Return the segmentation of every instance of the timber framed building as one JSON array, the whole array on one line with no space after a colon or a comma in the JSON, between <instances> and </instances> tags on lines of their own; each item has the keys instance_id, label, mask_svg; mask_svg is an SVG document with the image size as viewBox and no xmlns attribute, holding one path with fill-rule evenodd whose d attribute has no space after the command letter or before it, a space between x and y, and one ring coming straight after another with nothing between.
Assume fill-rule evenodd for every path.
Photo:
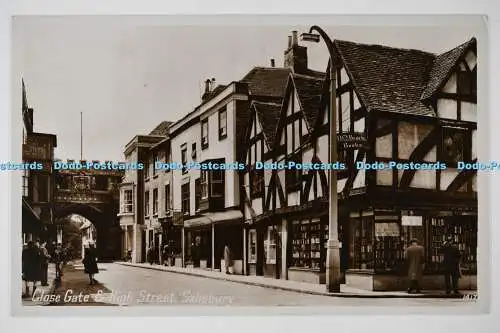
<instances>
[{"instance_id":1,"label":"timber framed building","mask_svg":"<svg viewBox=\"0 0 500 333\"><path fill-rule=\"evenodd\" d=\"M442 261L441 246L447 233L454 236L462 252L466 277L460 280L463 289L476 288L477 214L476 172L457 170L458 161L475 162L477 158L475 146L477 110L476 78L477 74L475 38L445 53L436 55L416 50L399 49L377 45L367 45L338 40L334 41L336 75L337 131L363 133L368 141L367 148L339 151L339 161L347 167L338 171L339 215L339 236L341 243L341 265L346 283L371 290L394 290L407 288L404 252L411 238L418 238L425 248L426 262L424 288L441 288L444 281L435 276L441 273ZM252 167L241 177L245 190L243 208L245 219L248 274L319 283L325 283L326 242L328 235L328 179L326 170L258 170ZM293 74L289 76L282 104L253 103L246 139L247 151L243 159L251 167L257 162L328 162L329 134L328 119L329 79ZM446 163L446 170L400 170L396 169L370 170L355 168L358 162L370 163L391 161L406 163L413 162Z\"/></svg>"}]
</instances>

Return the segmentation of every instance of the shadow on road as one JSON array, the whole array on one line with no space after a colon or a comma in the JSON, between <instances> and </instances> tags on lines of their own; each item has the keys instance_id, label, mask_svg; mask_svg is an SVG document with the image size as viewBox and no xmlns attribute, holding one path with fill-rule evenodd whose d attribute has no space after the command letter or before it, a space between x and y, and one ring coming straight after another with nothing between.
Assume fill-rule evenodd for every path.
<instances>
[{"instance_id":1,"label":"shadow on road","mask_svg":"<svg viewBox=\"0 0 500 333\"><path fill-rule=\"evenodd\" d=\"M88 275L84 273L82 266L77 264L70 264L66 266L61 281L55 283L54 295L59 296L57 302L53 302L47 305L50 306L110 306L111 304L95 301L93 296L99 292L106 293L111 291L98 281L94 284L90 285Z\"/></svg>"}]
</instances>

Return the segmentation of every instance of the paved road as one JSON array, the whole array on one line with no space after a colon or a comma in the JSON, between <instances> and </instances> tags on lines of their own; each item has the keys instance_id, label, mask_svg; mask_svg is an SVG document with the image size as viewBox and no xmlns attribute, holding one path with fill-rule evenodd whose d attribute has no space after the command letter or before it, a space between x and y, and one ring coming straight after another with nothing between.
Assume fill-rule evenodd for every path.
<instances>
[{"instance_id":1,"label":"paved road","mask_svg":"<svg viewBox=\"0 0 500 333\"><path fill-rule=\"evenodd\" d=\"M65 273L62 284L55 293L60 296L56 305L161 305L173 305L177 306L188 305L247 306L251 305L260 306L394 306L467 306L466 302L456 299L376 299L342 298L312 295L247 285L230 282L133 267L109 263L100 265L101 271L96 275L97 285L89 286L87 277L83 272L83 267L77 266ZM85 299L85 295L92 295L92 297Z\"/></svg>"}]
</instances>

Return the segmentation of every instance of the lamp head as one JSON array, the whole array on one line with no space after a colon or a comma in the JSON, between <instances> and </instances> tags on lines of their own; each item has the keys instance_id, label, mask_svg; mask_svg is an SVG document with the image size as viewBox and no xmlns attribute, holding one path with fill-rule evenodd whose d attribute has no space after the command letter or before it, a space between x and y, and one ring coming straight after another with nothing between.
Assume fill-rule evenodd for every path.
<instances>
[{"instance_id":1,"label":"lamp head","mask_svg":"<svg viewBox=\"0 0 500 333\"><path fill-rule=\"evenodd\" d=\"M309 42L313 42L318 43L320 40L320 36L319 34L311 33L302 33L301 36L301 40L304 41Z\"/></svg>"}]
</instances>

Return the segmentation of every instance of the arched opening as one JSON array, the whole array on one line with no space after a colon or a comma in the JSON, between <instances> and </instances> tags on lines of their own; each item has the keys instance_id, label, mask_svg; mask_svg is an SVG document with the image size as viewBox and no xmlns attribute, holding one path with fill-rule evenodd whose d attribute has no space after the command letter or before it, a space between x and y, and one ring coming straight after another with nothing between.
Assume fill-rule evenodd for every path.
<instances>
[{"instance_id":1,"label":"arched opening","mask_svg":"<svg viewBox=\"0 0 500 333\"><path fill-rule=\"evenodd\" d=\"M121 230L115 222L116 218L113 213L88 204L73 203L57 207L55 211L56 223L56 227L58 231L57 241L62 241L63 246L71 246L72 254L73 259L78 259L79 254L81 259L81 253L85 242L93 242L96 248L99 260L104 261L112 261L120 258L121 246ZM79 243L80 251L75 248ZM64 239L63 233L66 233L66 239Z\"/></svg>"}]
</instances>

